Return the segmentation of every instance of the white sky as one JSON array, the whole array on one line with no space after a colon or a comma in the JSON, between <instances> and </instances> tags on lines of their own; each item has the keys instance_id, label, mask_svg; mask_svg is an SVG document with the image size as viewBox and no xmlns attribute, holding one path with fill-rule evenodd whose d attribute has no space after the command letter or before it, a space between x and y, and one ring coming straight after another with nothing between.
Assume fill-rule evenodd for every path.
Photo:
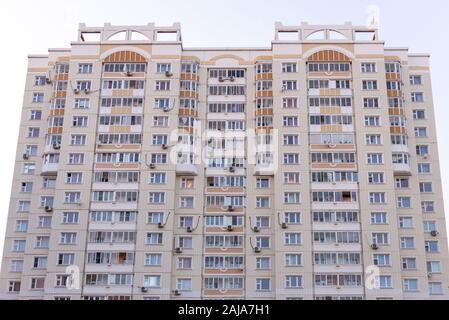
<instances>
[{"instance_id":1,"label":"white sky","mask_svg":"<svg viewBox=\"0 0 449 320\"><path fill-rule=\"evenodd\" d=\"M297 25L302 21L319 24L341 24L349 20L356 24L365 24L367 20L367 7L377 5L380 10L380 35L388 46L408 46L414 52L426 52L432 55L431 63L433 76L433 82L444 190L449 190L449 167L444 167L449 161L449 126L445 124L449 117L449 101L447 77L449 73L449 44L447 32L447 13L449 9L449 2L438 0L391 0L385 1L363 0L340 1L310 0L164 0L88 0L69 1L57 0L23 0L0 1L0 32L2 44L0 59L3 63L0 81L0 93L2 97L2 119L0 123L0 132L3 137L2 146L3 155L0 160L0 255L3 248L4 232L6 225L22 103L28 53L46 54L48 48L68 47L71 41L76 40L78 23L86 22L88 26L99 26L106 22L114 24L145 24L152 21L159 25L170 25L174 22L181 22L184 47L237 46L269 46L274 34L274 21L280 21L287 25ZM445 201L448 208L449 196L445 191Z\"/></svg>"}]
</instances>

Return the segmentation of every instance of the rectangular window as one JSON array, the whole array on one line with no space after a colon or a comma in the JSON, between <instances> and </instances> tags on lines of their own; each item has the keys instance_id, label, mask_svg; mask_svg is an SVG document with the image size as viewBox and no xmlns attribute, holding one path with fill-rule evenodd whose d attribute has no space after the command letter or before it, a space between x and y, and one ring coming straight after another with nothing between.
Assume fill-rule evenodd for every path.
<instances>
[{"instance_id":1,"label":"rectangular window","mask_svg":"<svg viewBox=\"0 0 449 320\"><path fill-rule=\"evenodd\" d=\"M285 73L296 73L297 71L297 64L295 63L282 63L282 72Z\"/></svg>"},{"instance_id":2,"label":"rectangular window","mask_svg":"<svg viewBox=\"0 0 449 320\"><path fill-rule=\"evenodd\" d=\"M410 84L413 85L421 85L423 84L422 77L421 75L411 75L410 78Z\"/></svg>"},{"instance_id":3,"label":"rectangular window","mask_svg":"<svg viewBox=\"0 0 449 320\"><path fill-rule=\"evenodd\" d=\"M89 63L82 63L78 65L78 73L83 74L89 74L93 72L93 64Z\"/></svg>"}]
</instances>

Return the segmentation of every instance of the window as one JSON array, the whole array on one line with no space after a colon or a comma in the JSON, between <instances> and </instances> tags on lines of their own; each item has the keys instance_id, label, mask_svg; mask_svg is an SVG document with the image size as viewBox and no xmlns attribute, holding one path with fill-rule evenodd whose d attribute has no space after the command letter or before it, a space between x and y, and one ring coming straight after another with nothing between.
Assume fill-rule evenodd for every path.
<instances>
[{"instance_id":1,"label":"window","mask_svg":"<svg viewBox=\"0 0 449 320\"><path fill-rule=\"evenodd\" d=\"M284 116L283 119L283 123L284 127L298 127L299 123L298 117L294 116Z\"/></svg>"},{"instance_id":2,"label":"window","mask_svg":"<svg viewBox=\"0 0 449 320\"><path fill-rule=\"evenodd\" d=\"M392 287L392 276L380 276L376 277L376 283L378 288L383 289L391 289Z\"/></svg>"},{"instance_id":3,"label":"window","mask_svg":"<svg viewBox=\"0 0 449 320\"><path fill-rule=\"evenodd\" d=\"M38 219L38 228L44 229L51 228L52 224L52 217L50 216L40 216Z\"/></svg>"},{"instance_id":4,"label":"window","mask_svg":"<svg viewBox=\"0 0 449 320\"><path fill-rule=\"evenodd\" d=\"M372 236L372 243L378 245L389 245L389 234L387 233L373 233Z\"/></svg>"},{"instance_id":5,"label":"window","mask_svg":"<svg viewBox=\"0 0 449 320\"><path fill-rule=\"evenodd\" d=\"M297 81L293 80L284 80L283 82L282 89L285 91L291 91L298 90L298 88Z\"/></svg>"},{"instance_id":6,"label":"window","mask_svg":"<svg viewBox=\"0 0 449 320\"><path fill-rule=\"evenodd\" d=\"M37 86L44 86L46 83L46 76L35 76L34 85Z\"/></svg>"},{"instance_id":7,"label":"window","mask_svg":"<svg viewBox=\"0 0 449 320\"><path fill-rule=\"evenodd\" d=\"M256 247L258 247L262 249L269 249L271 245L270 242L270 237L262 236L258 236L260 237L256 237Z\"/></svg>"},{"instance_id":8,"label":"window","mask_svg":"<svg viewBox=\"0 0 449 320\"><path fill-rule=\"evenodd\" d=\"M284 178L284 184L300 184L300 173L298 172L284 172L283 176Z\"/></svg>"},{"instance_id":9,"label":"window","mask_svg":"<svg viewBox=\"0 0 449 320\"><path fill-rule=\"evenodd\" d=\"M415 258L402 258L402 266L403 270L416 270L417 268L417 259Z\"/></svg>"},{"instance_id":10,"label":"window","mask_svg":"<svg viewBox=\"0 0 449 320\"><path fill-rule=\"evenodd\" d=\"M422 80L422 76L418 75L411 75L410 78L410 84L413 85L421 85L423 84Z\"/></svg>"},{"instance_id":11,"label":"window","mask_svg":"<svg viewBox=\"0 0 449 320\"><path fill-rule=\"evenodd\" d=\"M70 173L66 173L66 183L69 184L82 184L83 176L83 174L81 173L74 173L68 172Z\"/></svg>"},{"instance_id":12,"label":"window","mask_svg":"<svg viewBox=\"0 0 449 320\"><path fill-rule=\"evenodd\" d=\"M154 101L154 108L157 109L166 109L170 108L170 100L167 98L156 98Z\"/></svg>"},{"instance_id":13,"label":"window","mask_svg":"<svg viewBox=\"0 0 449 320\"><path fill-rule=\"evenodd\" d=\"M159 275L145 275L144 278L144 287L153 288L157 288L161 287L161 276Z\"/></svg>"},{"instance_id":14,"label":"window","mask_svg":"<svg viewBox=\"0 0 449 320\"><path fill-rule=\"evenodd\" d=\"M297 245L301 245L302 241L302 238L301 233L285 233L284 236L284 245L288 246Z\"/></svg>"},{"instance_id":15,"label":"window","mask_svg":"<svg viewBox=\"0 0 449 320\"><path fill-rule=\"evenodd\" d=\"M411 208L411 198L409 197L398 197L397 200L397 208L399 209L403 208L407 209Z\"/></svg>"},{"instance_id":16,"label":"window","mask_svg":"<svg viewBox=\"0 0 449 320\"><path fill-rule=\"evenodd\" d=\"M415 247L415 238L413 237L401 237L400 240L401 249L414 249Z\"/></svg>"},{"instance_id":17,"label":"window","mask_svg":"<svg viewBox=\"0 0 449 320\"><path fill-rule=\"evenodd\" d=\"M43 187L45 189L55 189L56 187L56 179L54 178L43 178L42 188Z\"/></svg>"},{"instance_id":18,"label":"window","mask_svg":"<svg viewBox=\"0 0 449 320\"><path fill-rule=\"evenodd\" d=\"M64 199L65 203L80 203L81 199L81 193L79 192L65 192L65 194Z\"/></svg>"},{"instance_id":19,"label":"window","mask_svg":"<svg viewBox=\"0 0 449 320\"><path fill-rule=\"evenodd\" d=\"M10 268L9 271L12 272L22 272L23 270L23 265L24 261L22 260L11 260L10 264Z\"/></svg>"},{"instance_id":20,"label":"window","mask_svg":"<svg viewBox=\"0 0 449 320\"><path fill-rule=\"evenodd\" d=\"M388 224L387 215L387 213L383 212L374 212L372 213L371 214L371 223L374 225L383 225Z\"/></svg>"},{"instance_id":21,"label":"window","mask_svg":"<svg viewBox=\"0 0 449 320\"><path fill-rule=\"evenodd\" d=\"M168 80L157 80L156 83L155 90L158 91L168 91L170 90L170 86L171 82Z\"/></svg>"},{"instance_id":22,"label":"window","mask_svg":"<svg viewBox=\"0 0 449 320\"><path fill-rule=\"evenodd\" d=\"M19 293L21 288L21 282L19 281L9 281L8 284L8 292L11 293Z\"/></svg>"},{"instance_id":23,"label":"window","mask_svg":"<svg viewBox=\"0 0 449 320\"><path fill-rule=\"evenodd\" d=\"M416 154L420 156L428 156L430 154L430 150L428 145L417 145L416 148Z\"/></svg>"},{"instance_id":24,"label":"window","mask_svg":"<svg viewBox=\"0 0 449 320\"><path fill-rule=\"evenodd\" d=\"M171 72L171 64L169 63L157 63L156 66L156 72L158 73L162 73Z\"/></svg>"},{"instance_id":25,"label":"window","mask_svg":"<svg viewBox=\"0 0 449 320\"><path fill-rule=\"evenodd\" d=\"M381 125L380 118L379 116L365 116L365 126L370 127L377 127Z\"/></svg>"},{"instance_id":26,"label":"window","mask_svg":"<svg viewBox=\"0 0 449 320\"><path fill-rule=\"evenodd\" d=\"M369 195L369 200L371 204L385 204L386 202L386 197L385 193L381 192L371 192Z\"/></svg>"},{"instance_id":27,"label":"window","mask_svg":"<svg viewBox=\"0 0 449 320\"><path fill-rule=\"evenodd\" d=\"M413 222L413 218L411 217L399 217L399 225L401 229L410 229L414 227Z\"/></svg>"},{"instance_id":28,"label":"window","mask_svg":"<svg viewBox=\"0 0 449 320\"><path fill-rule=\"evenodd\" d=\"M45 279L46 278L31 278L31 289L34 290L42 290L44 289Z\"/></svg>"},{"instance_id":29,"label":"window","mask_svg":"<svg viewBox=\"0 0 449 320\"><path fill-rule=\"evenodd\" d=\"M30 118L29 118L31 121L40 120L42 119L42 111L36 110L31 110L30 113Z\"/></svg>"},{"instance_id":30,"label":"window","mask_svg":"<svg viewBox=\"0 0 449 320\"><path fill-rule=\"evenodd\" d=\"M256 197L256 208L270 208L270 198L268 197Z\"/></svg>"},{"instance_id":31,"label":"window","mask_svg":"<svg viewBox=\"0 0 449 320\"><path fill-rule=\"evenodd\" d=\"M368 153L367 156L367 160L368 164L377 165L383 164L383 154L379 153Z\"/></svg>"},{"instance_id":32,"label":"window","mask_svg":"<svg viewBox=\"0 0 449 320\"><path fill-rule=\"evenodd\" d=\"M193 217L179 217L179 227L182 228L186 229L189 228L193 228Z\"/></svg>"},{"instance_id":33,"label":"window","mask_svg":"<svg viewBox=\"0 0 449 320\"><path fill-rule=\"evenodd\" d=\"M298 145L299 143L299 136L297 135L284 135L283 139L284 145Z\"/></svg>"},{"instance_id":34,"label":"window","mask_svg":"<svg viewBox=\"0 0 449 320\"><path fill-rule=\"evenodd\" d=\"M164 204L165 202L165 192L150 192L149 195L149 204Z\"/></svg>"},{"instance_id":35,"label":"window","mask_svg":"<svg viewBox=\"0 0 449 320\"><path fill-rule=\"evenodd\" d=\"M298 108L298 99L296 98L283 98L283 102L282 105L284 109L294 109Z\"/></svg>"},{"instance_id":36,"label":"window","mask_svg":"<svg viewBox=\"0 0 449 320\"><path fill-rule=\"evenodd\" d=\"M270 218L268 217L262 217L258 216L260 217L256 217L256 226L260 228L266 229L270 227Z\"/></svg>"},{"instance_id":37,"label":"window","mask_svg":"<svg viewBox=\"0 0 449 320\"><path fill-rule=\"evenodd\" d=\"M419 163L418 166L418 173L422 174L426 174L431 173L431 165L427 163Z\"/></svg>"},{"instance_id":38,"label":"window","mask_svg":"<svg viewBox=\"0 0 449 320\"><path fill-rule=\"evenodd\" d=\"M368 179L370 184L382 184L385 182L384 177L384 173L375 172L373 173L368 173Z\"/></svg>"},{"instance_id":39,"label":"window","mask_svg":"<svg viewBox=\"0 0 449 320\"><path fill-rule=\"evenodd\" d=\"M265 257L260 257L256 258L256 269L261 270L266 270L271 269L271 258Z\"/></svg>"},{"instance_id":40,"label":"window","mask_svg":"<svg viewBox=\"0 0 449 320\"><path fill-rule=\"evenodd\" d=\"M381 135L379 134L369 134L367 135L366 136L365 141L367 145L381 145L382 143L381 139Z\"/></svg>"},{"instance_id":41,"label":"window","mask_svg":"<svg viewBox=\"0 0 449 320\"><path fill-rule=\"evenodd\" d=\"M86 116L74 116L73 119L72 123L73 127L87 127L88 123L88 117Z\"/></svg>"},{"instance_id":42,"label":"window","mask_svg":"<svg viewBox=\"0 0 449 320\"><path fill-rule=\"evenodd\" d=\"M441 262L439 261L428 261L427 264L427 272L432 274L433 273L441 273L442 269L441 268Z\"/></svg>"},{"instance_id":43,"label":"window","mask_svg":"<svg viewBox=\"0 0 449 320\"><path fill-rule=\"evenodd\" d=\"M443 294L443 284L440 282L430 282L428 283L429 293L431 295L439 295Z\"/></svg>"},{"instance_id":44,"label":"window","mask_svg":"<svg viewBox=\"0 0 449 320\"><path fill-rule=\"evenodd\" d=\"M88 109L90 106L90 99L86 98L76 98L74 101L74 108L77 109Z\"/></svg>"},{"instance_id":45,"label":"window","mask_svg":"<svg viewBox=\"0 0 449 320\"><path fill-rule=\"evenodd\" d=\"M376 64L374 63L361 63L361 72L364 73L373 73L377 72L376 68Z\"/></svg>"},{"instance_id":46,"label":"window","mask_svg":"<svg viewBox=\"0 0 449 320\"><path fill-rule=\"evenodd\" d=\"M161 266L162 264L162 254L148 253L146 254L145 255L145 265L148 266Z\"/></svg>"},{"instance_id":47,"label":"window","mask_svg":"<svg viewBox=\"0 0 449 320\"><path fill-rule=\"evenodd\" d=\"M379 108L379 99L377 98L365 98L363 99L364 103L364 108Z\"/></svg>"},{"instance_id":48,"label":"window","mask_svg":"<svg viewBox=\"0 0 449 320\"><path fill-rule=\"evenodd\" d=\"M30 211L31 202L29 201L19 201L18 206L18 212L22 213L26 213Z\"/></svg>"},{"instance_id":49,"label":"window","mask_svg":"<svg viewBox=\"0 0 449 320\"><path fill-rule=\"evenodd\" d=\"M28 220L17 220L16 222L15 231L18 232L27 232L28 230Z\"/></svg>"},{"instance_id":50,"label":"window","mask_svg":"<svg viewBox=\"0 0 449 320\"><path fill-rule=\"evenodd\" d=\"M79 212L63 212L62 223L65 224L78 224L79 222Z\"/></svg>"},{"instance_id":51,"label":"window","mask_svg":"<svg viewBox=\"0 0 449 320\"><path fill-rule=\"evenodd\" d=\"M76 244L77 236L77 234L75 233L62 232L60 235L60 237L59 244L64 245L71 245Z\"/></svg>"},{"instance_id":52,"label":"window","mask_svg":"<svg viewBox=\"0 0 449 320\"><path fill-rule=\"evenodd\" d=\"M56 287L60 287L62 288L67 287L68 283L69 285L70 276L68 275L56 275L56 279L55 284ZM70 300L70 297L69 299L65 299L55 298L55 300Z\"/></svg>"},{"instance_id":53,"label":"window","mask_svg":"<svg viewBox=\"0 0 449 320\"><path fill-rule=\"evenodd\" d=\"M189 257L178 257L177 262L177 268L183 270L188 270L192 269L193 258Z\"/></svg>"},{"instance_id":54,"label":"window","mask_svg":"<svg viewBox=\"0 0 449 320\"><path fill-rule=\"evenodd\" d=\"M285 288L289 289L300 288L302 287L302 276L291 276L289 275L285 277Z\"/></svg>"},{"instance_id":55,"label":"window","mask_svg":"<svg viewBox=\"0 0 449 320\"><path fill-rule=\"evenodd\" d=\"M285 73L296 73L297 71L297 64L295 63L282 63L282 72Z\"/></svg>"},{"instance_id":56,"label":"window","mask_svg":"<svg viewBox=\"0 0 449 320\"><path fill-rule=\"evenodd\" d=\"M424 232L428 233L439 230L438 229L437 226L437 222L435 221L431 221L427 220L423 222L424 226Z\"/></svg>"},{"instance_id":57,"label":"window","mask_svg":"<svg viewBox=\"0 0 449 320\"><path fill-rule=\"evenodd\" d=\"M164 213L162 212L149 212L147 218L147 223L150 224L155 224L164 223Z\"/></svg>"},{"instance_id":58,"label":"window","mask_svg":"<svg viewBox=\"0 0 449 320\"><path fill-rule=\"evenodd\" d=\"M86 143L86 135L71 135L71 145L85 145Z\"/></svg>"},{"instance_id":59,"label":"window","mask_svg":"<svg viewBox=\"0 0 449 320\"><path fill-rule=\"evenodd\" d=\"M302 265L302 255L300 254L286 254L285 257L285 266L288 267L298 267Z\"/></svg>"},{"instance_id":60,"label":"window","mask_svg":"<svg viewBox=\"0 0 449 320\"><path fill-rule=\"evenodd\" d=\"M157 127L162 128L168 127L169 123L169 117L165 116L154 116L153 119L153 127Z\"/></svg>"},{"instance_id":61,"label":"window","mask_svg":"<svg viewBox=\"0 0 449 320\"><path fill-rule=\"evenodd\" d=\"M21 186L20 192L25 193L31 193L33 188L33 183L31 182L23 182L22 181Z\"/></svg>"},{"instance_id":62,"label":"window","mask_svg":"<svg viewBox=\"0 0 449 320\"><path fill-rule=\"evenodd\" d=\"M420 92L412 92L411 94L411 98L412 102L424 102L424 94Z\"/></svg>"},{"instance_id":63,"label":"window","mask_svg":"<svg viewBox=\"0 0 449 320\"><path fill-rule=\"evenodd\" d=\"M93 64L89 63L82 63L78 65L78 73L85 74L89 74L93 72Z\"/></svg>"},{"instance_id":64,"label":"window","mask_svg":"<svg viewBox=\"0 0 449 320\"><path fill-rule=\"evenodd\" d=\"M373 264L379 267L384 267L389 266L391 265L390 260L390 255L388 254L377 254L373 255Z\"/></svg>"},{"instance_id":65,"label":"window","mask_svg":"<svg viewBox=\"0 0 449 320\"><path fill-rule=\"evenodd\" d=\"M418 280L416 279L404 279L403 281L403 285L404 291L408 292L419 291L418 288Z\"/></svg>"},{"instance_id":66,"label":"window","mask_svg":"<svg viewBox=\"0 0 449 320\"><path fill-rule=\"evenodd\" d=\"M406 189L410 187L410 182L409 178L396 178L395 180L395 184L397 189Z\"/></svg>"},{"instance_id":67,"label":"window","mask_svg":"<svg viewBox=\"0 0 449 320\"><path fill-rule=\"evenodd\" d=\"M413 110L413 119L416 120L425 120L426 118L426 111L424 110Z\"/></svg>"},{"instance_id":68,"label":"window","mask_svg":"<svg viewBox=\"0 0 449 320\"><path fill-rule=\"evenodd\" d=\"M12 251L15 252L24 252L26 248L26 240L14 240L13 243L13 247Z\"/></svg>"},{"instance_id":69,"label":"window","mask_svg":"<svg viewBox=\"0 0 449 320\"><path fill-rule=\"evenodd\" d=\"M40 128L38 128L30 127L29 129L28 127L27 136L29 138L38 138L40 134Z\"/></svg>"},{"instance_id":70,"label":"window","mask_svg":"<svg viewBox=\"0 0 449 320\"><path fill-rule=\"evenodd\" d=\"M378 84L376 80L366 80L362 81L362 89L365 90L377 90L378 88Z\"/></svg>"},{"instance_id":71,"label":"window","mask_svg":"<svg viewBox=\"0 0 449 320\"><path fill-rule=\"evenodd\" d=\"M422 203L421 201L422 212L425 213L434 213L435 211L435 205L433 201L423 201Z\"/></svg>"},{"instance_id":72,"label":"window","mask_svg":"<svg viewBox=\"0 0 449 320\"><path fill-rule=\"evenodd\" d=\"M438 253L439 251L439 245L438 241L425 241L425 251L428 253Z\"/></svg>"},{"instance_id":73,"label":"window","mask_svg":"<svg viewBox=\"0 0 449 320\"><path fill-rule=\"evenodd\" d=\"M427 137L428 135L427 128L423 127L416 127L414 130L415 136L418 137Z\"/></svg>"},{"instance_id":74,"label":"window","mask_svg":"<svg viewBox=\"0 0 449 320\"><path fill-rule=\"evenodd\" d=\"M91 82L92 81L86 81L82 80L84 81L77 81L76 84L76 88L81 91L87 90L85 91L91 90L92 85Z\"/></svg>"},{"instance_id":75,"label":"window","mask_svg":"<svg viewBox=\"0 0 449 320\"><path fill-rule=\"evenodd\" d=\"M284 204L299 204L301 200L300 193L298 192L287 192L285 193L284 194Z\"/></svg>"},{"instance_id":76,"label":"window","mask_svg":"<svg viewBox=\"0 0 449 320\"><path fill-rule=\"evenodd\" d=\"M190 279L177 279L176 286L177 290L182 291L191 291L192 289L192 280Z\"/></svg>"},{"instance_id":77,"label":"window","mask_svg":"<svg viewBox=\"0 0 449 320\"><path fill-rule=\"evenodd\" d=\"M297 212L285 212L284 215L284 222L291 225L297 225L301 224L301 213Z\"/></svg>"},{"instance_id":78,"label":"window","mask_svg":"<svg viewBox=\"0 0 449 320\"><path fill-rule=\"evenodd\" d=\"M423 193L432 193L433 191L433 184L430 182L423 182L419 184L420 188L420 192Z\"/></svg>"},{"instance_id":79,"label":"window","mask_svg":"<svg viewBox=\"0 0 449 320\"><path fill-rule=\"evenodd\" d=\"M166 182L166 173L150 173L150 179L149 183L152 184L165 184Z\"/></svg>"},{"instance_id":80,"label":"window","mask_svg":"<svg viewBox=\"0 0 449 320\"><path fill-rule=\"evenodd\" d=\"M44 94L42 93L33 93L33 95L32 102L35 103L43 103L44 101Z\"/></svg>"},{"instance_id":81,"label":"window","mask_svg":"<svg viewBox=\"0 0 449 320\"><path fill-rule=\"evenodd\" d=\"M295 165L299 164L299 154L295 153L287 153L283 155L283 164L288 165Z\"/></svg>"},{"instance_id":82,"label":"window","mask_svg":"<svg viewBox=\"0 0 449 320\"><path fill-rule=\"evenodd\" d=\"M257 279L256 280L256 291L270 291L271 289L271 279L264 279L266 278L260 279L261 278Z\"/></svg>"},{"instance_id":83,"label":"window","mask_svg":"<svg viewBox=\"0 0 449 320\"><path fill-rule=\"evenodd\" d=\"M68 163L71 165L79 165L84 164L84 154L82 153L70 153L69 156Z\"/></svg>"},{"instance_id":84,"label":"window","mask_svg":"<svg viewBox=\"0 0 449 320\"><path fill-rule=\"evenodd\" d=\"M256 183L256 187L259 189L266 189L270 188L270 179L266 178L257 178Z\"/></svg>"},{"instance_id":85,"label":"window","mask_svg":"<svg viewBox=\"0 0 449 320\"><path fill-rule=\"evenodd\" d=\"M155 145L167 145L168 141L168 136L166 135L153 135L152 140L152 144Z\"/></svg>"},{"instance_id":86,"label":"window","mask_svg":"<svg viewBox=\"0 0 449 320\"><path fill-rule=\"evenodd\" d=\"M34 257L33 262L33 268L36 269L46 269L48 264L48 258L46 257Z\"/></svg>"},{"instance_id":87,"label":"window","mask_svg":"<svg viewBox=\"0 0 449 320\"><path fill-rule=\"evenodd\" d=\"M162 245L163 243L163 234L161 233L147 233L146 240L146 244L149 245Z\"/></svg>"},{"instance_id":88,"label":"window","mask_svg":"<svg viewBox=\"0 0 449 320\"><path fill-rule=\"evenodd\" d=\"M35 248L40 249L48 249L49 247L50 241L50 237L48 236L37 236L36 239Z\"/></svg>"}]
</instances>

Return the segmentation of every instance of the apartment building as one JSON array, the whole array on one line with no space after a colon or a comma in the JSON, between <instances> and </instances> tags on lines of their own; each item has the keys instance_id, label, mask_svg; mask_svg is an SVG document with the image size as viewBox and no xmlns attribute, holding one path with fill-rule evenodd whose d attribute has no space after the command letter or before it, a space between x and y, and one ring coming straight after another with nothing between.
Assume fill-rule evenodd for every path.
<instances>
[{"instance_id":1,"label":"apartment building","mask_svg":"<svg viewBox=\"0 0 449 320\"><path fill-rule=\"evenodd\" d=\"M344 300L407 299L449 299L449 259L428 54L411 54L407 48L387 48L375 28L346 24L285 26L277 22L271 48L183 48L179 23L170 27L144 26L118 26L88 27L81 23L78 38L68 49L50 49L47 55L30 55L2 268L0 290L2 299L99 300L210 299Z\"/></svg>"}]
</instances>

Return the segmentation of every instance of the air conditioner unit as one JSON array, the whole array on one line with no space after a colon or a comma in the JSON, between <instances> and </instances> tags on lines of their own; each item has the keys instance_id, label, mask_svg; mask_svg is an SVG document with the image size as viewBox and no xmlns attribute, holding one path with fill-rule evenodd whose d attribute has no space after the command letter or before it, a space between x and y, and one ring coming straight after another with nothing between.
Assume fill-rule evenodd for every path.
<instances>
[{"instance_id":1,"label":"air conditioner unit","mask_svg":"<svg viewBox=\"0 0 449 320\"><path fill-rule=\"evenodd\" d=\"M233 173L237 170L236 169L234 166L231 166L229 169L230 172Z\"/></svg>"},{"instance_id":2,"label":"air conditioner unit","mask_svg":"<svg viewBox=\"0 0 449 320\"><path fill-rule=\"evenodd\" d=\"M156 165L152 163L149 165L150 169L155 169L156 167Z\"/></svg>"},{"instance_id":3,"label":"air conditioner unit","mask_svg":"<svg viewBox=\"0 0 449 320\"><path fill-rule=\"evenodd\" d=\"M45 206L45 208L44 208L46 212L53 212L53 207L49 206Z\"/></svg>"},{"instance_id":4,"label":"air conditioner unit","mask_svg":"<svg viewBox=\"0 0 449 320\"><path fill-rule=\"evenodd\" d=\"M183 252L183 251L181 247L177 247L175 250L176 253L178 254L182 254Z\"/></svg>"},{"instance_id":5,"label":"air conditioner unit","mask_svg":"<svg viewBox=\"0 0 449 320\"><path fill-rule=\"evenodd\" d=\"M130 77L134 75L133 74L131 71L127 71L126 74L126 76Z\"/></svg>"},{"instance_id":6,"label":"air conditioner unit","mask_svg":"<svg viewBox=\"0 0 449 320\"><path fill-rule=\"evenodd\" d=\"M161 229L162 229L166 226L161 222L158 223L158 228Z\"/></svg>"},{"instance_id":7,"label":"air conditioner unit","mask_svg":"<svg viewBox=\"0 0 449 320\"><path fill-rule=\"evenodd\" d=\"M181 292L178 290L174 290L173 293L175 296L181 296Z\"/></svg>"},{"instance_id":8,"label":"air conditioner unit","mask_svg":"<svg viewBox=\"0 0 449 320\"><path fill-rule=\"evenodd\" d=\"M435 230L432 230L434 231L430 231L432 232L430 233L432 237L435 237L439 235L439 232Z\"/></svg>"},{"instance_id":9,"label":"air conditioner unit","mask_svg":"<svg viewBox=\"0 0 449 320\"><path fill-rule=\"evenodd\" d=\"M227 211L232 212L235 210L233 206L231 204L229 207L228 205Z\"/></svg>"},{"instance_id":10,"label":"air conditioner unit","mask_svg":"<svg viewBox=\"0 0 449 320\"><path fill-rule=\"evenodd\" d=\"M59 143L54 143L53 145L53 149L58 150L62 147L61 146Z\"/></svg>"},{"instance_id":11,"label":"air conditioner unit","mask_svg":"<svg viewBox=\"0 0 449 320\"><path fill-rule=\"evenodd\" d=\"M427 276L429 279L433 277L433 274L432 273L428 273Z\"/></svg>"},{"instance_id":12,"label":"air conditioner unit","mask_svg":"<svg viewBox=\"0 0 449 320\"><path fill-rule=\"evenodd\" d=\"M163 110L165 112L169 112L170 110L170 108L168 107L164 107Z\"/></svg>"},{"instance_id":13,"label":"air conditioner unit","mask_svg":"<svg viewBox=\"0 0 449 320\"><path fill-rule=\"evenodd\" d=\"M286 86L282 86L281 89L282 93L283 92L287 91L287 87Z\"/></svg>"},{"instance_id":14,"label":"air conditioner unit","mask_svg":"<svg viewBox=\"0 0 449 320\"><path fill-rule=\"evenodd\" d=\"M371 247L373 250L378 250L379 248L380 247L376 244L372 244Z\"/></svg>"},{"instance_id":15,"label":"air conditioner unit","mask_svg":"<svg viewBox=\"0 0 449 320\"><path fill-rule=\"evenodd\" d=\"M261 253L262 251L260 247L255 247L254 250L255 253Z\"/></svg>"},{"instance_id":16,"label":"air conditioner unit","mask_svg":"<svg viewBox=\"0 0 449 320\"><path fill-rule=\"evenodd\" d=\"M172 77L173 75L174 74L169 71L166 71L165 74L166 77Z\"/></svg>"},{"instance_id":17,"label":"air conditioner unit","mask_svg":"<svg viewBox=\"0 0 449 320\"><path fill-rule=\"evenodd\" d=\"M260 231L260 227L256 226L253 228L253 230L255 233L259 233Z\"/></svg>"},{"instance_id":18,"label":"air conditioner unit","mask_svg":"<svg viewBox=\"0 0 449 320\"><path fill-rule=\"evenodd\" d=\"M52 82L52 80L48 77L47 76L45 80L47 84L51 84Z\"/></svg>"},{"instance_id":19,"label":"air conditioner unit","mask_svg":"<svg viewBox=\"0 0 449 320\"><path fill-rule=\"evenodd\" d=\"M235 80L235 77L231 77L228 79L232 82L236 81Z\"/></svg>"},{"instance_id":20,"label":"air conditioner unit","mask_svg":"<svg viewBox=\"0 0 449 320\"><path fill-rule=\"evenodd\" d=\"M287 223L282 223L281 225L282 229L288 229L288 227Z\"/></svg>"},{"instance_id":21,"label":"air conditioner unit","mask_svg":"<svg viewBox=\"0 0 449 320\"><path fill-rule=\"evenodd\" d=\"M148 292L148 288L144 287L141 287L141 292L143 293L147 293Z\"/></svg>"},{"instance_id":22,"label":"air conditioner unit","mask_svg":"<svg viewBox=\"0 0 449 320\"><path fill-rule=\"evenodd\" d=\"M187 227L187 229L186 229L188 233L192 233L193 232L193 228L191 227Z\"/></svg>"},{"instance_id":23,"label":"air conditioner unit","mask_svg":"<svg viewBox=\"0 0 449 320\"><path fill-rule=\"evenodd\" d=\"M31 157L26 153L23 154L23 159L26 160L27 160Z\"/></svg>"},{"instance_id":24,"label":"air conditioner unit","mask_svg":"<svg viewBox=\"0 0 449 320\"><path fill-rule=\"evenodd\" d=\"M227 231L232 232L234 229L232 225L230 225L227 227Z\"/></svg>"},{"instance_id":25,"label":"air conditioner unit","mask_svg":"<svg viewBox=\"0 0 449 320\"><path fill-rule=\"evenodd\" d=\"M92 91L88 88L86 88L85 90L84 88L84 93L87 94L88 94Z\"/></svg>"},{"instance_id":26,"label":"air conditioner unit","mask_svg":"<svg viewBox=\"0 0 449 320\"><path fill-rule=\"evenodd\" d=\"M80 90L78 88L74 88L76 89L73 89L73 91L75 94L79 94Z\"/></svg>"},{"instance_id":27,"label":"air conditioner unit","mask_svg":"<svg viewBox=\"0 0 449 320\"><path fill-rule=\"evenodd\" d=\"M164 144L162 145L162 149L166 150L167 148L168 150L168 145Z\"/></svg>"},{"instance_id":28,"label":"air conditioner unit","mask_svg":"<svg viewBox=\"0 0 449 320\"><path fill-rule=\"evenodd\" d=\"M223 82L226 80L222 77L219 77L218 80L219 82Z\"/></svg>"}]
</instances>

